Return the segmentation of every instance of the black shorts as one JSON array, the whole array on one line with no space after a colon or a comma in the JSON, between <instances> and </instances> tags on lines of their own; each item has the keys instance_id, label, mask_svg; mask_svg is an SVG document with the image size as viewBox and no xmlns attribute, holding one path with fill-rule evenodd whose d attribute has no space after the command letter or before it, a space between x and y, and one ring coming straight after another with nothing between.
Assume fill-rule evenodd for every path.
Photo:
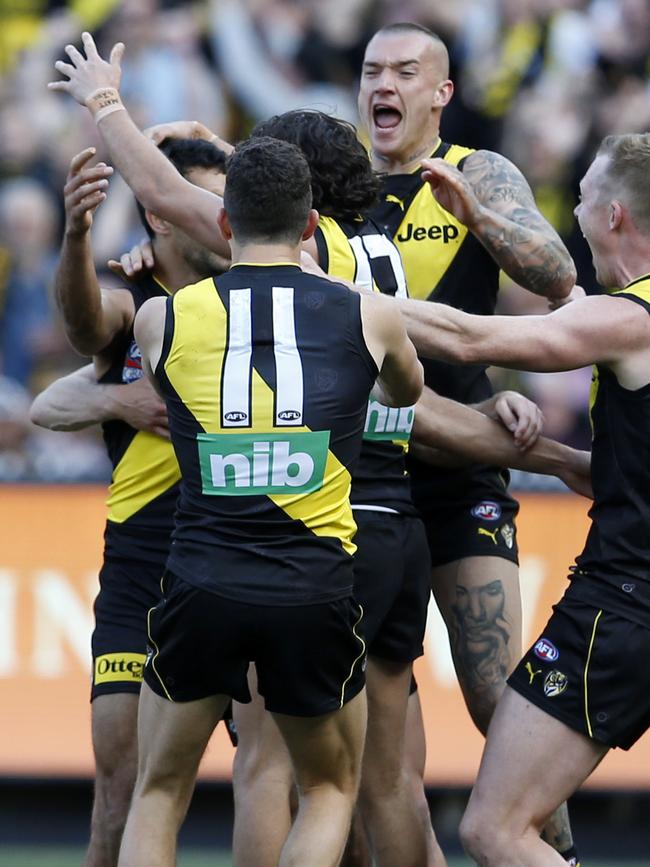
<instances>
[{"instance_id":1,"label":"black shorts","mask_svg":"<svg viewBox=\"0 0 650 867\"><path fill-rule=\"evenodd\" d=\"M431 567L439 566L469 557L480 556L496 556L518 564L518 552L515 520L520 505L503 490L491 489L486 491L478 490L472 498L462 498L442 501L435 499L424 505L420 504L420 514L424 524L431 557Z\"/></svg>"},{"instance_id":2,"label":"black shorts","mask_svg":"<svg viewBox=\"0 0 650 867\"><path fill-rule=\"evenodd\" d=\"M354 597L364 607L363 632L367 644L368 654L397 662L407 663L422 655L428 605L431 589L428 546L423 525L419 518L407 515L354 509L354 517L358 528L354 541L358 548L354 556Z\"/></svg>"},{"instance_id":3,"label":"black shorts","mask_svg":"<svg viewBox=\"0 0 650 867\"><path fill-rule=\"evenodd\" d=\"M161 600L161 578L164 571L164 564L157 561L151 563L108 557L105 561L99 575L100 589L94 604L95 626L91 640L93 671L91 690L91 700L100 695L115 693L139 693L142 680L147 644L147 612Z\"/></svg>"},{"instance_id":4,"label":"black shorts","mask_svg":"<svg viewBox=\"0 0 650 867\"><path fill-rule=\"evenodd\" d=\"M149 649L144 678L149 687L159 695L173 701L190 701L221 693L243 703L250 701L247 679L249 662L256 663L259 693L264 697L266 709L272 712L305 717L319 716L338 709L360 692L365 682L365 643L362 637L362 608L350 597L313 605L277 606L250 604L231 600L198 588L167 571L163 582L164 597L149 616Z\"/></svg>"},{"instance_id":5,"label":"black shorts","mask_svg":"<svg viewBox=\"0 0 650 867\"><path fill-rule=\"evenodd\" d=\"M650 666L646 663L650 655L650 629L614 614L565 596L554 608L554 612L540 637L526 654L509 679L508 684L530 702L573 729L607 746L629 749L650 726Z\"/></svg>"}]
</instances>

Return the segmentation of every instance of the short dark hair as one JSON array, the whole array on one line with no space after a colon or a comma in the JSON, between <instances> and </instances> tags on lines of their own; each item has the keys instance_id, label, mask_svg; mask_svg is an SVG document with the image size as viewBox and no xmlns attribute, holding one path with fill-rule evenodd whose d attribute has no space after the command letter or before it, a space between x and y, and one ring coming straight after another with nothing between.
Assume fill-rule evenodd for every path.
<instances>
[{"instance_id":1,"label":"short dark hair","mask_svg":"<svg viewBox=\"0 0 650 867\"><path fill-rule=\"evenodd\" d=\"M394 22L381 27L373 36L379 33L404 32L413 32L422 34L430 38L435 42L440 43L444 46L444 42L439 35L425 26L414 22Z\"/></svg>"},{"instance_id":2,"label":"short dark hair","mask_svg":"<svg viewBox=\"0 0 650 867\"><path fill-rule=\"evenodd\" d=\"M269 137L257 137L239 144L227 161L227 180L224 199L224 205L235 239L240 242L298 242L304 230L312 203L311 176L306 159L295 145Z\"/></svg>"},{"instance_id":3,"label":"short dark hair","mask_svg":"<svg viewBox=\"0 0 650 867\"><path fill-rule=\"evenodd\" d=\"M300 148L309 165L314 206L322 215L341 220L349 220L365 214L377 201L380 184L379 178L372 168L366 150L358 138L356 130L352 124L318 111L305 109L290 111L256 124L251 134L251 138L266 136L290 142Z\"/></svg>"},{"instance_id":4,"label":"short dark hair","mask_svg":"<svg viewBox=\"0 0 650 867\"><path fill-rule=\"evenodd\" d=\"M159 149L169 160L181 175L187 179L188 174L195 169L214 169L225 174L227 157L224 151L207 141L199 139L177 139L167 138L159 145ZM140 202L136 200L139 216L150 239L154 238L155 234L146 218L145 211Z\"/></svg>"}]
</instances>

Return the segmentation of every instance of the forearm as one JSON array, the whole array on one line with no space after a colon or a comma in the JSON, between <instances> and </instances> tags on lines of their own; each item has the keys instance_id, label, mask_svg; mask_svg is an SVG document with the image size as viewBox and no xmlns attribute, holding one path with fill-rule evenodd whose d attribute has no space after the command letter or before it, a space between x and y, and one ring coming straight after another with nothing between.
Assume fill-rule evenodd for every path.
<instances>
[{"instance_id":1,"label":"forearm","mask_svg":"<svg viewBox=\"0 0 650 867\"><path fill-rule=\"evenodd\" d=\"M427 357L458 363L472 363L475 359L477 338L483 334L483 317L466 314L447 305L412 299L396 299L392 302L397 305L403 317L409 337L420 355Z\"/></svg>"},{"instance_id":2,"label":"forearm","mask_svg":"<svg viewBox=\"0 0 650 867\"><path fill-rule=\"evenodd\" d=\"M109 153L111 162L126 182L144 208L149 209L164 219L170 219L169 203L182 185L182 179L174 167L153 142L146 138L135 124L126 110L119 110L105 117L98 123L98 129Z\"/></svg>"},{"instance_id":3,"label":"forearm","mask_svg":"<svg viewBox=\"0 0 650 867\"><path fill-rule=\"evenodd\" d=\"M94 265L89 231L78 234L66 232L63 239L60 259L55 278L55 294L58 306L63 318L66 334L73 348L82 355L90 356L104 348L107 342L104 330L101 290L98 282Z\"/></svg>"},{"instance_id":4,"label":"forearm","mask_svg":"<svg viewBox=\"0 0 650 867\"><path fill-rule=\"evenodd\" d=\"M416 407L413 440L425 446L446 451L467 461L514 468L537 473L557 475L566 469L567 463L574 450L552 440L540 437L532 448L523 452L516 446L511 435L500 423L473 409L426 390Z\"/></svg>"},{"instance_id":5,"label":"forearm","mask_svg":"<svg viewBox=\"0 0 650 867\"><path fill-rule=\"evenodd\" d=\"M30 412L30 418L33 423L52 430L71 431L82 429L92 425L104 422L116 416L115 390L127 386L109 385L97 385L93 365L88 366L54 382L33 400Z\"/></svg>"},{"instance_id":6,"label":"forearm","mask_svg":"<svg viewBox=\"0 0 650 867\"><path fill-rule=\"evenodd\" d=\"M558 235L544 221L542 226L530 225L531 219L527 220L528 225L517 220L517 211L513 219L483 207L479 220L471 226L471 230L504 272L517 283L536 294L553 299L566 298L575 283L577 275L572 259ZM530 212L522 207L522 216L530 217Z\"/></svg>"}]
</instances>

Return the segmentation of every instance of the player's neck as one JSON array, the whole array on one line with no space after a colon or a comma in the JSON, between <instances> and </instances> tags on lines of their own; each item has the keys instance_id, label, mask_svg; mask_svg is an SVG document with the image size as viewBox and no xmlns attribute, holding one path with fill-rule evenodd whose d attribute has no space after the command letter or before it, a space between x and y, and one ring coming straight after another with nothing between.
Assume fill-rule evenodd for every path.
<instances>
[{"instance_id":1,"label":"player's neck","mask_svg":"<svg viewBox=\"0 0 650 867\"><path fill-rule=\"evenodd\" d=\"M266 264L289 263L300 264L300 245L293 245L289 243L245 243L241 244L231 239L232 265L243 264Z\"/></svg>"},{"instance_id":2,"label":"player's neck","mask_svg":"<svg viewBox=\"0 0 650 867\"><path fill-rule=\"evenodd\" d=\"M206 276L199 273L184 261L167 261L163 258L156 257L155 264L153 272L154 276L169 292L173 293L185 286L198 282Z\"/></svg>"},{"instance_id":3,"label":"player's neck","mask_svg":"<svg viewBox=\"0 0 650 867\"><path fill-rule=\"evenodd\" d=\"M649 245L647 241L642 244L631 243L625 244L625 248L611 263L611 272L614 288L623 288L632 282L650 274L650 260Z\"/></svg>"},{"instance_id":4,"label":"player's neck","mask_svg":"<svg viewBox=\"0 0 650 867\"><path fill-rule=\"evenodd\" d=\"M440 142L438 130L432 136L428 136L426 140L418 142L412 147L399 154L380 154L373 151L372 158L372 167L379 172L389 174L409 174L418 168L422 160L430 157Z\"/></svg>"}]
</instances>

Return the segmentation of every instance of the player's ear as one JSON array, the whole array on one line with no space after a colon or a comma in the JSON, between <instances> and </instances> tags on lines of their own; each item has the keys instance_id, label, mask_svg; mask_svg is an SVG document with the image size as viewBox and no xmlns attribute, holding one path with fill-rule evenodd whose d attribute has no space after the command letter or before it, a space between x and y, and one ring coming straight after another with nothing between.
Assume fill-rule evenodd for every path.
<instances>
[{"instance_id":1,"label":"player's ear","mask_svg":"<svg viewBox=\"0 0 650 867\"><path fill-rule=\"evenodd\" d=\"M169 235L171 231L171 227L169 222L159 217L147 209L144 214L148 224L156 236L157 235Z\"/></svg>"},{"instance_id":2,"label":"player's ear","mask_svg":"<svg viewBox=\"0 0 650 867\"><path fill-rule=\"evenodd\" d=\"M319 215L318 211L314 209L310 209L307 220L307 223L301 239L304 241L312 237L317 227L319 220Z\"/></svg>"},{"instance_id":3,"label":"player's ear","mask_svg":"<svg viewBox=\"0 0 650 867\"><path fill-rule=\"evenodd\" d=\"M454 92L454 86L452 80L447 79L440 82L436 88L433 95L433 107L439 108L443 108L450 102Z\"/></svg>"},{"instance_id":4,"label":"player's ear","mask_svg":"<svg viewBox=\"0 0 650 867\"><path fill-rule=\"evenodd\" d=\"M621 204L617 199L609 204L609 213L608 222L610 230L616 230L621 224L623 217L623 208Z\"/></svg>"},{"instance_id":5,"label":"player's ear","mask_svg":"<svg viewBox=\"0 0 650 867\"><path fill-rule=\"evenodd\" d=\"M223 237L226 241L230 241L232 239L233 235L225 208L223 206L218 213L217 218L217 223Z\"/></svg>"}]
</instances>

